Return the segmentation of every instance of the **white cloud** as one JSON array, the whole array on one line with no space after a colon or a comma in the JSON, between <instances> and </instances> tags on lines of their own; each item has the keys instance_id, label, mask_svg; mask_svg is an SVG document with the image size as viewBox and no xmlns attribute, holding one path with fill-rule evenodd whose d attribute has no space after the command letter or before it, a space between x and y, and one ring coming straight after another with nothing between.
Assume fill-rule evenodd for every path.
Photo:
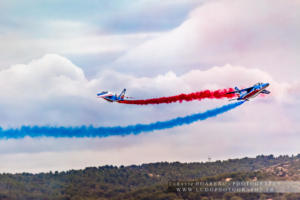
<instances>
[{"instance_id":1,"label":"white cloud","mask_svg":"<svg viewBox=\"0 0 300 200\"><path fill-rule=\"evenodd\" d=\"M300 32L300 15L298 11L300 6L297 1L289 0L290 1L281 0L269 1L271 0L255 1L249 0L243 1L227 0L225 1L211 1L200 6L191 13L189 18L177 28L155 39L148 41L129 52L115 62L112 66L120 70L133 71L137 74L155 74L171 70L178 72L185 72L191 69L206 69L215 65L220 65L231 64L263 69L280 80L297 79L300 74L298 68L300 61L298 57L300 50L298 45Z\"/></svg>"},{"instance_id":2,"label":"white cloud","mask_svg":"<svg viewBox=\"0 0 300 200\"><path fill-rule=\"evenodd\" d=\"M2 116L0 119L2 126L10 126L21 125L25 122L31 124L58 124L65 125L65 123L70 125L93 124L102 124L98 122L104 120L112 124L120 122L118 121L126 116L126 111L130 112L132 119L127 119L124 123L135 123L137 119L146 119L151 122L152 118L146 117L148 112L156 111L157 112L161 109L168 109L170 106L183 115L186 111L191 112L193 107L188 105L185 108L174 105L161 105L160 108L155 107L138 107L142 110L138 110L133 106L127 106L115 104L108 104L96 98L96 93L100 90L110 90L114 92L120 92L124 87L128 88L128 95L137 98L155 97L173 95L180 93L185 93L207 89L213 89L226 88L236 86L243 87L247 87L257 82L270 82L272 94L266 100L280 102L286 102L295 103L299 94L299 82L279 82L275 80L267 73L258 69L248 69L244 67L227 65L220 67L214 67L208 70L193 70L181 75L177 75L173 72L169 72L163 75L159 75L155 77L138 77L113 71L105 71L94 79L88 80L81 69L62 56L52 54L33 61L26 65L15 65L7 69L0 71L0 84L4 86L0 88L0 101L2 109ZM120 109L126 109L121 113ZM167 118L173 115L166 115ZM141 118L136 116L146 116Z\"/></svg>"},{"instance_id":3,"label":"white cloud","mask_svg":"<svg viewBox=\"0 0 300 200\"><path fill-rule=\"evenodd\" d=\"M95 94L100 90L108 89L116 92L127 86L129 96L141 98L164 96L207 89L215 89L233 86L248 86L258 81L266 81L270 82L271 95L263 98L259 97L232 111L218 117L190 125L151 133L145 133L135 136L100 138L65 138L61 139L47 138L32 138L0 140L0 159L3 164L0 170L8 172L62 170L73 168L80 168L92 165L115 164L128 164L161 161L193 161L206 160L209 155L216 159L224 159L230 157L252 156L262 153L295 153L300 150L295 142L298 138L297 133L300 128L297 122L300 117L288 108L292 107L294 111L299 106L299 82L279 82L263 70L228 65L216 67L206 70L192 70L180 75L171 72L153 77L138 77L113 71L106 71L94 79L88 80L82 70L67 59L61 56L52 54L33 61L25 65L15 65L7 69L0 71L0 97L1 113L0 122L4 127L16 127L24 124L39 125L61 125L66 126L73 125L92 124L96 126L117 125L126 125L138 123L148 123L160 120L165 120L198 112L227 103L227 100L194 102L168 105L142 106L111 104L95 98ZM277 152L270 148L282 146ZM264 145L266 140L270 142L271 146ZM218 147L211 147L218 141ZM284 140L285 144L280 143Z\"/></svg>"},{"instance_id":4,"label":"white cloud","mask_svg":"<svg viewBox=\"0 0 300 200\"><path fill-rule=\"evenodd\" d=\"M82 57L88 56L101 57L102 55L111 54L120 55L145 41L156 37L161 33L157 32L139 33L115 34L110 34L90 26L86 24L74 21L57 20L55 21L48 21L35 25L41 27L40 30L43 30L47 33L35 33L36 36L29 35L21 31L17 32L11 32L2 34L0 33L1 52L0 57L0 69L3 69L10 65L22 63L31 61L32 59L36 59L46 54L50 54L55 53L70 57ZM100 59L97 63L93 63L93 67L97 66L98 68L102 64ZM84 68L88 68L90 66L83 66Z\"/></svg>"}]
</instances>

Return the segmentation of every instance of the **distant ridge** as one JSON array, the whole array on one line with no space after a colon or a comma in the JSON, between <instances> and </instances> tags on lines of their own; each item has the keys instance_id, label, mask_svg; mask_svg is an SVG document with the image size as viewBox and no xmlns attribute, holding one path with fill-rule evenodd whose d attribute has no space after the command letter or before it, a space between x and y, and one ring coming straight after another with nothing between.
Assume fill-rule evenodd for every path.
<instances>
[{"instance_id":1,"label":"distant ridge","mask_svg":"<svg viewBox=\"0 0 300 200\"><path fill-rule=\"evenodd\" d=\"M278 196L278 194L234 194L210 193L206 194L202 193L188 193L183 196L168 190L167 183L171 180L224 180L228 177L228 180L266 180L300 180L300 153L296 156L287 156L287 155L275 157L272 155L260 155L254 158L231 159L223 161L183 163L177 162L161 162L138 165L122 166L118 167L114 166L88 167L82 170L72 170L64 172L54 172L34 174L27 173L11 174L0 174L0 199L26 199L111 199L199 199L208 197L221 198L228 196L243 199L256 195L254 199L263 195L267 197ZM284 198L286 194L281 194Z\"/></svg>"}]
</instances>

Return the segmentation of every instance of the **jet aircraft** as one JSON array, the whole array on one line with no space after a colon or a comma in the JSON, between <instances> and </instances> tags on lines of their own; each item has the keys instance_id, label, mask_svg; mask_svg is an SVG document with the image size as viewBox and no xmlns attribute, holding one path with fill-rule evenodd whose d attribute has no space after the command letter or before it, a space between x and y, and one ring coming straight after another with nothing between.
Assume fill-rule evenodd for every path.
<instances>
[{"instance_id":1,"label":"jet aircraft","mask_svg":"<svg viewBox=\"0 0 300 200\"><path fill-rule=\"evenodd\" d=\"M238 98L234 99L229 99L232 100L247 100L247 101L251 98L253 98L257 96L257 95L261 93L264 94L270 94L270 91L266 90L266 89L269 85L269 83L257 83L253 86L248 88L242 89L240 90L239 88L235 87L235 91L227 93L228 94L237 93Z\"/></svg>"},{"instance_id":2,"label":"jet aircraft","mask_svg":"<svg viewBox=\"0 0 300 200\"><path fill-rule=\"evenodd\" d=\"M129 97L125 97L125 95L126 89L123 89L123 90L119 95L115 94L110 93L112 92L104 91L97 94L97 97L102 98L110 102L117 102L122 101L126 98L130 98Z\"/></svg>"}]
</instances>

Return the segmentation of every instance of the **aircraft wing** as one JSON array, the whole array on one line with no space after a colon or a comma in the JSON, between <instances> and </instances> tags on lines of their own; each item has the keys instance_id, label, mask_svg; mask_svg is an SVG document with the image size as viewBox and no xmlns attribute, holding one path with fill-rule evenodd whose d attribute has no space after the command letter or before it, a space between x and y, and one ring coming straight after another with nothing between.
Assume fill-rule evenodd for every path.
<instances>
[{"instance_id":1,"label":"aircraft wing","mask_svg":"<svg viewBox=\"0 0 300 200\"><path fill-rule=\"evenodd\" d=\"M267 90L266 91L265 89L261 91L261 93L266 94L270 94L271 92Z\"/></svg>"},{"instance_id":2,"label":"aircraft wing","mask_svg":"<svg viewBox=\"0 0 300 200\"><path fill-rule=\"evenodd\" d=\"M99 96L109 93L106 91L105 91L98 93L97 96Z\"/></svg>"},{"instance_id":3,"label":"aircraft wing","mask_svg":"<svg viewBox=\"0 0 300 200\"><path fill-rule=\"evenodd\" d=\"M253 89L253 87L248 87L250 88L247 88L239 90L234 90L236 91L226 93L226 94L239 93L245 91L249 92L249 91Z\"/></svg>"}]
</instances>

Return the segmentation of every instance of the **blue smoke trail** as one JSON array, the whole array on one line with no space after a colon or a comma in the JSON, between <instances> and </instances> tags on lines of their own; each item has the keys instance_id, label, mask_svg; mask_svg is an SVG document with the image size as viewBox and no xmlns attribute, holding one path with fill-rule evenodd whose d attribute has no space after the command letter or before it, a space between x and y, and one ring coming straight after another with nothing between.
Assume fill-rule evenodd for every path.
<instances>
[{"instance_id":1,"label":"blue smoke trail","mask_svg":"<svg viewBox=\"0 0 300 200\"><path fill-rule=\"evenodd\" d=\"M89 126L71 127L67 127L31 126L22 126L21 128L13 129L2 129L0 126L0 138L7 138L5 139L14 138L22 138L26 136L33 137L97 137L106 137L116 135L123 136L131 134L138 134L142 132L148 132L156 130L160 130L174 127L179 126L186 124L190 124L199 120L204 120L211 117L214 117L237 107L238 106L244 103L244 101L240 101L242 102L238 102L226 105L207 111L203 113L198 113L183 117L179 117L171 120L165 121L159 121L154 123L148 124L143 124L131 125L123 127L118 126L114 127L97 127Z\"/></svg>"}]
</instances>

